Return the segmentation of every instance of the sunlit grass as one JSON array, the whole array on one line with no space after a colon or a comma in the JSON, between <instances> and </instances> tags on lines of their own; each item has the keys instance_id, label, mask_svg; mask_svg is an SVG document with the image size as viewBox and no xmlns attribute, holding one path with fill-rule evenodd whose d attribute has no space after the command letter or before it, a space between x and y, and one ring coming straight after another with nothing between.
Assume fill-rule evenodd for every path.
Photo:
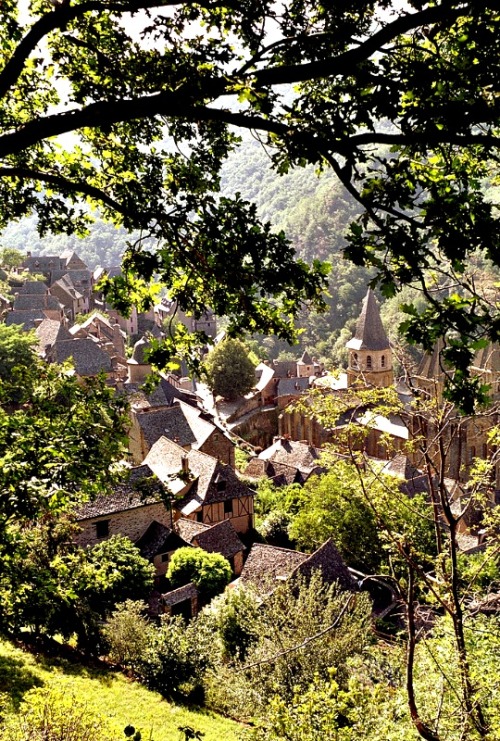
<instances>
[{"instance_id":1,"label":"sunlit grass","mask_svg":"<svg viewBox=\"0 0 500 741\"><path fill-rule=\"evenodd\" d=\"M90 710L108 719L116 730L118 740L123 738L123 728L129 723L142 730L143 739L148 740L151 730L154 741L173 741L179 738L178 726L189 726L204 733L204 741L238 741L240 728L238 724L211 713L193 710L168 702L159 695L118 673L97 670L57 659L51 660L22 651L6 641L0 639L0 694L6 699L10 698L17 708L28 690L36 687L55 688L86 703Z\"/></svg>"}]
</instances>

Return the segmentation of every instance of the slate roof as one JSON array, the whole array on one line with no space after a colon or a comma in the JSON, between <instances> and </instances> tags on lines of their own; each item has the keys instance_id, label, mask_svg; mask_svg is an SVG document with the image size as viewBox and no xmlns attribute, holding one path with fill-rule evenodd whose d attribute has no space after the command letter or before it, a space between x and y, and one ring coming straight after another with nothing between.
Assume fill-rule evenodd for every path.
<instances>
[{"instance_id":1,"label":"slate roof","mask_svg":"<svg viewBox=\"0 0 500 741\"><path fill-rule=\"evenodd\" d=\"M71 336L69 332L59 321L48 318L45 318L35 330L38 340L39 351L44 354L48 347L53 345L59 341L71 339Z\"/></svg>"},{"instance_id":2,"label":"slate roof","mask_svg":"<svg viewBox=\"0 0 500 741\"><path fill-rule=\"evenodd\" d=\"M306 470L318 465L320 457L321 451L318 449L305 443L285 439L280 437L272 445L260 453L259 458L277 463L282 463L293 466L302 470Z\"/></svg>"},{"instance_id":3,"label":"slate roof","mask_svg":"<svg viewBox=\"0 0 500 741\"><path fill-rule=\"evenodd\" d=\"M68 273L61 278L51 283L51 291L54 287L58 287L74 300L78 300L83 298L83 294L76 288L69 276Z\"/></svg>"},{"instance_id":4,"label":"slate roof","mask_svg":"<svg viewBox=\"0 0 500 741\"><path fill-rule=\"evenodd\" d=\"M383 327L377 302L373 291L369 288L365 297L361 313L358 319L354 336L347 344L346 346L355 350L372 350L376 351L389 349L390 345L384 327Z\"/></svg>"},{"instance_id":5,"label":"slate roof","mask_svg":"<svg viewBox=\"0 0 500 741\"><path fill-rule=\"evenodd\" d=\"M30 311L35 309L60 311L62 306L58 298L50 295L46 293L42 294L32 293L19 293L15 298L13 307L15 311Z\"/></svg>"},{"instance_id":6,"label":"slate roof","mask_svg":"<svg viewBox=\"0 0 500 741\"><path fill-rule=\"evenodd\" d=\"M253 492L244 485L238 478L232 468L219 462L213 457L194 449L187 451L165 437L161 437L153 446L144 461L153 471L174 493L186 492L183 498L175 504L175 508L183 514L188 515L200 508L203 504L207 504L245 496L252 496ZM179 475L183 469L183 465L187 467L190 479L186 480L183 476Z\"/></svg>"},{"instance_id":7,"label":"slate roof","mask_svg":"<svg viewBox=\"0 0 500 741\"><path fill-rule=\"evenodd\" d=\"M224 520L200 532L192 538L191 542L206 551L218 553L229 559L233 558L236 554L242 552L246 548L238 536L230 520Z\"/></svg>"},{"instance_id":8,"label":"slate roof","mask_svg":"<svg viewBox=\"0 0 500 741\"><path fill-rule=\"evenodd\" d=\"M85 338L73 338L69 340L63 340L56 342L53 348L53 356L54 362L61 363L72 357L76 373L82 376L92 376L97 374L102 371L108 373L112 371L112 362L110 356L100 347L98 343L89 337Z\"/></svg>"},{"instance_id":9,"label":"slate roof","mask_svg":"<svg viewBox=\"0 0 500 741\"><path fill-rule=\"evenodd\" d=\"M391 475L397 476L402 480L399 488L402 492L411 497L418 493L428 493L429 489L427 476L423 474L413 465L408 457L403 454L398 454L385 464L381 472Z\"/></svg>"},{"instance_id":10,"label":"slate roof","mask_svg":"<svg viewBox=\"0 0 500 741\"><path fill-rule=\"evenodd\" d=\"M198 596L198 591L192 582L186 585L171 591L161 596L161 601L163 605L170 607L189 599L190 600Z\"/></svg>"},{"instance_id":11,"label":"slate roof","mask_svg":"<svg viewBox=\"0 0 500 741\"><path fill-rule=\"evenodd\" d=\"M84 261L80 258L76 252L70 249L65 249L60 255L60 260L66 267L71 265L71 269L74 269L75 265L79 268L83 268L87 269L87 266Z\"/></svg>"},{"instance_id":12,"label":"slate roof","mask_svg":"<svg viewBox=\"0 0 500 741\"><path fill-rule=\"evenodd\" d=\"M210 529L210 525L198 522L181 516L175 523L174 526L180 537L188 543L191 543L196 536L205 531Z\"/></svg>"},{"instance_id":13,"label":"slate roof","mask_svg":"<svg viewBox=\"0 0 500 741\"><path fill-rule=\"evenodd\" d=\"M6 314L5 323L7 326L16 325L22 325L26 331L35 328L35 322L39 319L43 320L47 317L41 308L28 311L10 311Z\"/></svg>"},{"instance_id":14,"label":"slate roof","mask_svg":"<svg viewBox=\"0 0 500 741\"><path fill-rule=\"evenodd\" d=\"M309 578L314 570L320 570L323 581L328 584L336 582L344 589L353 589L355 585L355 581L350 573L333 541L329 539L310 556L297 566L292 575L293 576L299 574L303 575L306 579Z\"/></svg>"},{"instance_id":15,"label":"slate roof","mask_svg":"<svg viewBox=\"0 0 500 741\"><path fill-rule=\"evenodd\" d=\"M496 373L500 372L500 346L496 343L491 343L486 347L478 350L474 359L473 367L482 370Z\"/></svg>"},{"instance_id":16,"label":"slate roof","mask_svg":"<svg viewBox=\"0 0 500 741\"><path fill-rule=\"evenodd\" d=\"M280 361L274 360L272 366L275 372L275 376L279 378L294 377L297 375L297 361Z\"/></svg>"},{"instance_id":17,"label":"slate roof","mask_svg":"<svg viewBox=\"0 0 500 741\"><path fill-rule=\"evenodd\" d=\"M89 269L70 269L63 267L64 268L51 270L51 284L66 276L73 284L76 287L82 286L85 290L90 289L91 285L92 273Z\"/></svg>"},{"instance_id":18,"label":"slate roof","mask_svg":"<svg viewBox=\"0 0 500 741\"><path fill-rule=\"evenodd\" d=\"M251 548L240 576L240 582L250 584L261 590L271 591L276 581L282 581L288 579L295 571L300 564L307 560L307 555L299 552L264 544L255 543Z\"/></svg>"},{"instance_id":19,"label":"slate roof","mask_svg":"<svg viewBox=\"0 0 500 741\"><path fill-rule=\"evenodd\" d=\"M30 256L25 259L23 264L30 272L45 273L57 269L61 269L63 265L59 256Z\"/></svg>"},{"instance_id":20,"label":"slate roof","mask_svg":"<svg viewBox=\"0 0 500 741\"><path fill-rule=\"evenodd\" d=\"M303 353L302 357L300 359L297 364L306 365L310 365L312 366L314 364L312 359L306 349Z\"/></svg>"},{"instance_id":21,"label":"slate roof","mask_svg":"<svg viewBox=\"0 0 500 741\"><path fill-rule=\"evenodd\" d=\"M175 531L154 520L135 544L144 558L151 560L156 556L164 553L176 550L181 547L185 547L189 544L180 537Z\"/></svg>"},{"instance_id":22,"label":"slate roof","mask_svg":"<svg viewBox=\"0 0 500 741\"><path fill-rule=\"evenodd\" d=\"M277 387L277 395L278 397L282 396L295 395L299 394L308 389L309 385L309 377L293 377L291 378L280 378Z\"/></svg>"},{"instance_id":23,"label":"slate roof","mask_svg":"<svg viewBox=\"0 0 500 741\"><path fill-rule=\"evenodd\" d=\"M149 449L162 435L184 447L200 448L215 430L215 426L200 417L200 411L186 404L180 402L174 405L164 408L151 408L135 415Z\"/></svg>"},{"instance_id":24,"label":"slate roof","mask_svg":"<svg viewBox=\"0 0 500 741\"><path fill-rule=\"evenodd\" d=\"M77 507L76 514L78 520L85 520L112 514L158 503L160 499L159 494L154 492L154 482L149 486L150 480L153 475L152 470L145 464L130 469L128 480L116 485L110 494L99 496L94 500Z\"/></svg>"},{"instance_id":25,"label":"slate roof","mask_svg":"<svg viewBox=\"0 0 500 741\"><path fill-rule=\"evenodd\" d=\"M425 353L420 363L416 375L418 379L418 376L430 379L437 379L443 376L444 371L441 365L441 360L440 355L444 345L443 340L439 339L436 343L431 353Z\"/></svg>"},{"instance_id":26,"label":"slate roof","mask_svg":"<svg viewBox=\"0 0 500 741\"><path fill-rule=\"evenodd\" d=\"M32 294L44 295L48 293L48 287L44 282L40 281L26 281L18 290L19 294Z\"/></svg>"}]
</instances>

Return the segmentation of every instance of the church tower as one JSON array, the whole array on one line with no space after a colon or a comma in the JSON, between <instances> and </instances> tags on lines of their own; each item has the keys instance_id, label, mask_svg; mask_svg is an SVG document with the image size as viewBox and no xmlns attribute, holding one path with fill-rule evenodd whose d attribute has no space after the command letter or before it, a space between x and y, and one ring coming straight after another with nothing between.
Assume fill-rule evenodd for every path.
<instances>
[{"instance_id":1,"label":"church tower","mask_svg":"<svg viewBox=\"0 0 500 741\"><path fill-rule=\"evenodd\" d=\"M349 350L349 362L347 374L348 378L348 387L354 384L359 380L368 385L379 387L387 387L392 385L394 381L392 362L392 353L389 341L381 321L379 309L373 291L369 288L364 300L362 310L358 320L354 337L345 345Z\"/></svg>"}]
</instances>

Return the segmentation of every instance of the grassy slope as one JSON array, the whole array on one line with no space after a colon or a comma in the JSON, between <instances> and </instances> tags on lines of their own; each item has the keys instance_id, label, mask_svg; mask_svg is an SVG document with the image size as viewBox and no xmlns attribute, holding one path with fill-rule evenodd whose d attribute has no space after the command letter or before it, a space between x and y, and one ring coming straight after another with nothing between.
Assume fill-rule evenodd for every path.
<instances>
[{"instance_id":1,"label":"grassy slope","mask_svg":"<svg viewBox=\"0 0 500 741\"><path fill-rule=\"evenodd\" d=\"M194 711L169 703L158 694L149 690L117 673L99 671L56 659L48 660L22 651L6 641L0 639L0 693L9 695L17 706L21 701L25 692L34 687L56 688L85 701L97 714L110 718L117 731L117 738L123 738L122 730L129 722L143 731L143 738L148 738L152 728L154 741L171 741L179 738L178 727L187 725L205 733L204 741L237 741L240 727L235 723L214 714Z\"/></svg>"}]
</instances>

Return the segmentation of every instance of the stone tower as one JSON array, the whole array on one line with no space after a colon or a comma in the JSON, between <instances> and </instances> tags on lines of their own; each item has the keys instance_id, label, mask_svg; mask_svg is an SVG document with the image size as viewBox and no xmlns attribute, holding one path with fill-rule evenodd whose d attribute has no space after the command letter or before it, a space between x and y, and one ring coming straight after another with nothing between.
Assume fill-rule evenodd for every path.
<instances>
[{"instance_id":1,"label":"stone tower","mask_svg":"<svg viewBox=\"0 0 500 741\"><path fill-rule=\"evenodd\" d=\"M392 385L394 381L392 362L392 353L389 341L381 321L378 305L372 290L369 288L363 303L363 307L358 320L354 337L345 345L349 350L349 362L347 374L348 378L348 386L352 386L359 378L364 384L380 387L387 387Z\"/></svg>"},{"instance_id":2,"label":"stone tower","mask_svg":"<svg viewBox=\"0 0 500 741\"><path fill-rule=\"evenodd\" d=\"M151 372L151 366L145 357L146 351L150 348L150 343L146 337L142 337L134 346L132 357L127 361L128 369L128 379L130 383L143 383Z\"/></svg>"}]
</instances>

